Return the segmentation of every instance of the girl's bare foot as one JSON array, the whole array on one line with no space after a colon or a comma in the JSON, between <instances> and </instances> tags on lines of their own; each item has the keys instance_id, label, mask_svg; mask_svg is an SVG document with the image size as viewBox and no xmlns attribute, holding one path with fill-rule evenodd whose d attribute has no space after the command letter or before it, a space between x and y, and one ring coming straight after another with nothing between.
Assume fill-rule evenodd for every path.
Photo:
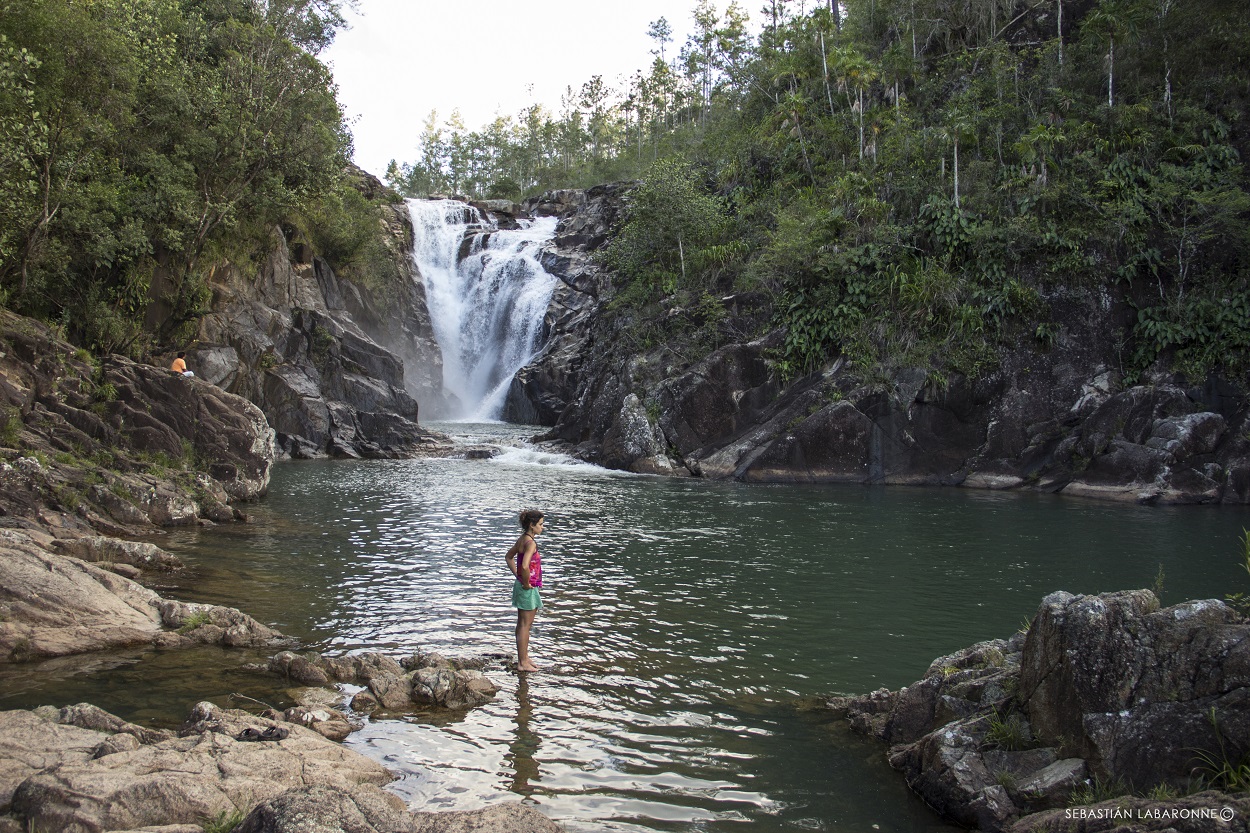
<instances>
[{"instance_id":1,"label":"girl's bare foot","mask_svg":"<svg viewBox=\"0 0 1250 833\"><path fill-rule=\"evenodd\" d=\"M529 672L534 672L539 671L538 665L537 667L533 662L518 663L518 671Z\"/></svg>"}]
</instances>

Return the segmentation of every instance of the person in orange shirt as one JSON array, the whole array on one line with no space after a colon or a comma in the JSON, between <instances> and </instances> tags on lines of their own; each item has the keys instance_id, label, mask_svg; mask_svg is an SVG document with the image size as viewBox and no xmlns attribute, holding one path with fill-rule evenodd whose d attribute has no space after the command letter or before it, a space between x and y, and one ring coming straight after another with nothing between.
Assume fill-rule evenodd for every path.
<instances>
[{"instance_id":1,"label":"person in orange shirt","mask_svg":"<svg viewBox=\"0 0 1250 833\"><path fill-rule=\"evenodd\" d=\"M184 376L194 376L193 372L187 369L187 365L185 359L185 352L179 352L171 364L170 370Z\"/></svg>"}]
</instances>

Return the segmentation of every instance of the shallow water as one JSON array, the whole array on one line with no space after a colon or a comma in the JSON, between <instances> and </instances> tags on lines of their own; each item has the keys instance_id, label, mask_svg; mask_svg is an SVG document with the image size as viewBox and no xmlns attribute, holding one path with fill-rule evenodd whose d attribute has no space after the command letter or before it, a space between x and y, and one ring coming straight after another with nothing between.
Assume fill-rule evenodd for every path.
<instances>
[{"instance_id":1,"label":"shallow water","mask_svg":"<svg viewBox=\"0 0 1250 833\"><path fill-rule=\"evenodd\" d=\"M1040 495L929 489L741 485L609 473L524 447L525 429L494 425L451 425L468 441L504 443L510 450L490 461L450 460L288 463L277 466L270 497L249 507L253 524L173 532L158 542L185 558L192 568L158 589L167 596L236 606L328 653L367 649L403 654L422 648L457 654L511 652L513 619L503 553L516 537L516 512L529 505L547 511L547 533L540 538L546 584L531 650L545 672L524 677L493 670L502 691L492 703L463 715L428 713L370 722L347 743L403 774L393 789L419 807L467 809L522 796L573 830L797 830L946 830L886 765L882 748L852 736L807 702L822 695L901 687L919 678L934 658L984 639L1008 636L1031 617L1043 595L1058 589L1084 593L1152 586L1162 570L1164 604L1215 596L1250 585L1238 562L1239 537L1250 519L1242 509L1127 507ZM179 722L198 698L242 707L258 701L284 705L288 698L275 678L245 668L261 657L215 649L184 653L135 652L0 671L0 706L88 700L132 719L166 725Z\"/></svg>"}]
</instances>

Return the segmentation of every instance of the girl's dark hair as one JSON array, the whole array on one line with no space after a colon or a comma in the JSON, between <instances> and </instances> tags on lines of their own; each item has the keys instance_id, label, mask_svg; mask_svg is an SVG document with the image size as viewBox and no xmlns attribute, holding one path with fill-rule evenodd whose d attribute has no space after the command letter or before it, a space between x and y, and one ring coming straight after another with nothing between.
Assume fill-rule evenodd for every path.
<instances>
[{"instance_id":1,"label":"girl's dark hair","mask_svg":"<svg viewBox=\"0 0 1250 833\"><path fill-rule=\"evenodd\" d=\"M544 513L537 510L527 509L519 513L519 522L523 530L527 530L544 518Z\"/></svg>"}]
</instances>

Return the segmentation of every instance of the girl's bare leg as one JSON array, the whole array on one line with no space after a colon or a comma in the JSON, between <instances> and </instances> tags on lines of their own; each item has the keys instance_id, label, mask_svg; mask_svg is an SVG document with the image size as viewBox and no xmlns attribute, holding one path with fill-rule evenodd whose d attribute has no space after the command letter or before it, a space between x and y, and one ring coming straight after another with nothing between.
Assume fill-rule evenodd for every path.
<instances>
[{"instance_id":1,"label":"girl's bare leg","mask_svg":"<svg viewBox=\"0 0 1250 833\"><path fill-rule=\"evenodd\" d=\"M529 641L531 628L536 615L537 610L517 610L516 640L518 655L518 671L535 671L539 670L529 657Z\"/></svg>"}]
</instances>

